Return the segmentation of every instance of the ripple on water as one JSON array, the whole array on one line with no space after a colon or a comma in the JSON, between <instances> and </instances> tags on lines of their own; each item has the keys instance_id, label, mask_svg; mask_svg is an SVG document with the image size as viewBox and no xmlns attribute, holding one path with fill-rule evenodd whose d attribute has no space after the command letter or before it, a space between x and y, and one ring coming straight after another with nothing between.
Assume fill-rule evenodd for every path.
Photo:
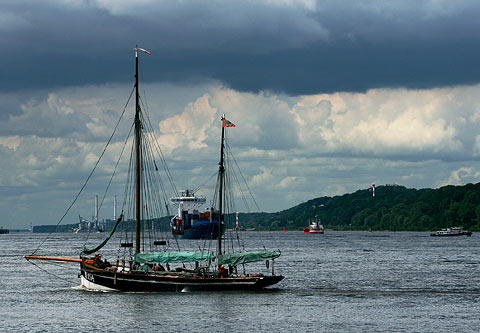
<instances>
[{"instance_id":1,"label":"ripple on water","mask_svg":"<svg viewBox=\"0 0 480 333\"><path fill-rule=\"evenodd\" d=\"M64 267L45 266L67 281L47 275L23 259L23 255L31 252L44 236L36 234L12 234L0 240L0 286L2 291L0 313L3 327L11 331L167 331L277 331L341 332L350 331L382 332L391 331L419 332L428 331L446 332L450 331L475 332L480 325L477 308L480 297L480 275L478 271L480 249L477 234L463 240L433 239L426 233L338 232L328 231L318 237L297 232L248 233L246 241L262 246L260 235L276 240L276 245L282 252L282 257L275 261L275 271L287 277L276 287L263 292L204 293L200 292L168 293L107 293L89 292L78 288L77 266L73 265L69 271L64 271ZM73 245L79 237L68 235L55 235L54 240L45 244L54 246L51 253L73 256L78 256L78 249ZM115 244L109 244L106 251L115 254ZM265 269L263 264L257 268Z\"/></svg>"}]
</instances>

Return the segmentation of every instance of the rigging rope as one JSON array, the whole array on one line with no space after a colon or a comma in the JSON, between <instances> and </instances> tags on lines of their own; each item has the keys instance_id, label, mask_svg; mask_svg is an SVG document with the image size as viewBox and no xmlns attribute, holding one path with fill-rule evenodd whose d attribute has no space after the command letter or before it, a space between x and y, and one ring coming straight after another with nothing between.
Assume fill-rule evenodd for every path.
<instances>
[{"instance_id":1,"label":"rigging rope","mask_svg":"<svg viewBox=\"0 0 480 333\"><path fill-rule=\"evenodd\" d=\"M132 125L126 138L119 157L117 161L104 194L97 211L96 213L97 219L97 224L98 222L98 211L100 211L109 189L113 179L116 173L117 168L122 157L129 138L131 134L134 125L132 122ZM83 249L85 246L89 238L91 231L89 229L87 237L83 245ZM117 225L115 225L114 229L116 229ZM122 211L123 213L123 208ZM111 235L109 238L110 239Z\"/></svg>"},{"instance_id":2,"label":"rigging rope","mask_svg":"<svg viewBox=\"0 0 480 333\"><path fill-rule=\"evenodd\" d=\"M101 154L95 164L94 167L88 176L85 182L66 211L57 223L55 227L42 241L39 245L32 253L32 255L36 253L44 243L51 235L69 212L74 205L90 179L95 171L99 163L106 151L106 150L110 143L117 129L129 103L134 91L133 87L132 90L119 119L116 124L113 131L104 148Z\"/></svg>"},{"instance_id":3,"label":"rigging rope","mask_svg":"<svg viewBox=\"0 0 480 333\"><path fill-rule=\"evenodd\" d=\"M165 172L169 180L173 190L176 196L178 196L178 192L177 190L169 169L159 144L158 143L157 138L154 133L155 133L149 117L148 110L143 110L146 111L142 113L142 119L145 120L141 123L148 129L148 131L153 138L151 141L153 142L155 147L157 150L163 166ZM140 102L143 106L143 99L140 99Z\"/></svg>"},{"instance_id":4,"label":"rigging rope","mask_svg":"<svg viewBox=\"0 0 480 333\"><path fill-rule=\"evenodd\" d=\"M45 272L50 275L67 282L70 284L74 281L73 280L67 279L53 273L43 268L32 261L27 259L27 261L31 264L35 266L39 269ZM65 267L65 265L63 265L56 263L44 263L46 264L55 265Z\"/></svg>"},{"instance_id":5,"label":"rigging rope","mask_svg":"<svg viewBox=\"0 0 480 333\"><path fill-rule=\"evenodd\" d=\"M208 181L206 181L200 185L195 189L192 191L195 193L202 188L211 181L211 180L214 176L218 175L218 171L214 172L207 180Z\"/></svg>"}]
</instances>

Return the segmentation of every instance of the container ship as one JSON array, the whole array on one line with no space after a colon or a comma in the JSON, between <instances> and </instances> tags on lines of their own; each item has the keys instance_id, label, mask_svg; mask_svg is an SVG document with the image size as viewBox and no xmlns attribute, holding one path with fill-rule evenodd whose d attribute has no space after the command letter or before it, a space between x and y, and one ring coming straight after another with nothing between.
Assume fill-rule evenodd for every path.
<instances>
[{"instance_id":1,"label":"container ship","mask_svg":"<svg viewBox=\"0 0 480 333\"><path fill-rule=\"evenodd\" d=\"M206 203L206 198L202 196L196 196L194 192L190 190L186 190L181 192L180 196L174 197L171 200L173 204L178 205L178 212L171 220L171 225L172 233L175 237L179 237L183 239L217 239L219 230L218 221L218 213L212 208L208 209L204 212L200 212L201 207ZM224 226L222 223L221 230L222 236L224 232Z\"/></svg>"}]
</instances>

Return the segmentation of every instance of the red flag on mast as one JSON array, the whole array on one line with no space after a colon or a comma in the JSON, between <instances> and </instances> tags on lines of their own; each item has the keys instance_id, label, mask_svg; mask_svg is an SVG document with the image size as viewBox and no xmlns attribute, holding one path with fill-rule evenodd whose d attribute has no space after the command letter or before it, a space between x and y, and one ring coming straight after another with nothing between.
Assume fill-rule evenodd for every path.
<instances>
[{"instance_id":1,"label":"red flag on mast","mask_svg":"<svg viewBox=\"0 0 480 333\"><path fill-rule=\"evenodd\" d=\"M235 125L229 121L224 117L222 117L222 122L223 122L222 126L225 127L235 127Z\"/></svg>"}]
</instances>

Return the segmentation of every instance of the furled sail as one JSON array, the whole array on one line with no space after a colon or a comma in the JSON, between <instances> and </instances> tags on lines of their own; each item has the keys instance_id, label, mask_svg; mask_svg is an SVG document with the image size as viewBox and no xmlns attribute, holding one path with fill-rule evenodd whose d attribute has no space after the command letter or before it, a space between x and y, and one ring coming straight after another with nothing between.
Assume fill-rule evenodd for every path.
<instances>
[{"instance_id":1,"label":"furled sail","mask_svg":"<svg viewBox=\"0 0 480 333\"><path fill-rule=\"evenodd\" d=\"M281 254L278 252L271 250L265 251L255 251L240 253L226 254L219 256L219 264L222 265L228 264L229 265L235 265L253 262L268 260L272 260L279 257Z\"/></svg>"}]
</instances>

